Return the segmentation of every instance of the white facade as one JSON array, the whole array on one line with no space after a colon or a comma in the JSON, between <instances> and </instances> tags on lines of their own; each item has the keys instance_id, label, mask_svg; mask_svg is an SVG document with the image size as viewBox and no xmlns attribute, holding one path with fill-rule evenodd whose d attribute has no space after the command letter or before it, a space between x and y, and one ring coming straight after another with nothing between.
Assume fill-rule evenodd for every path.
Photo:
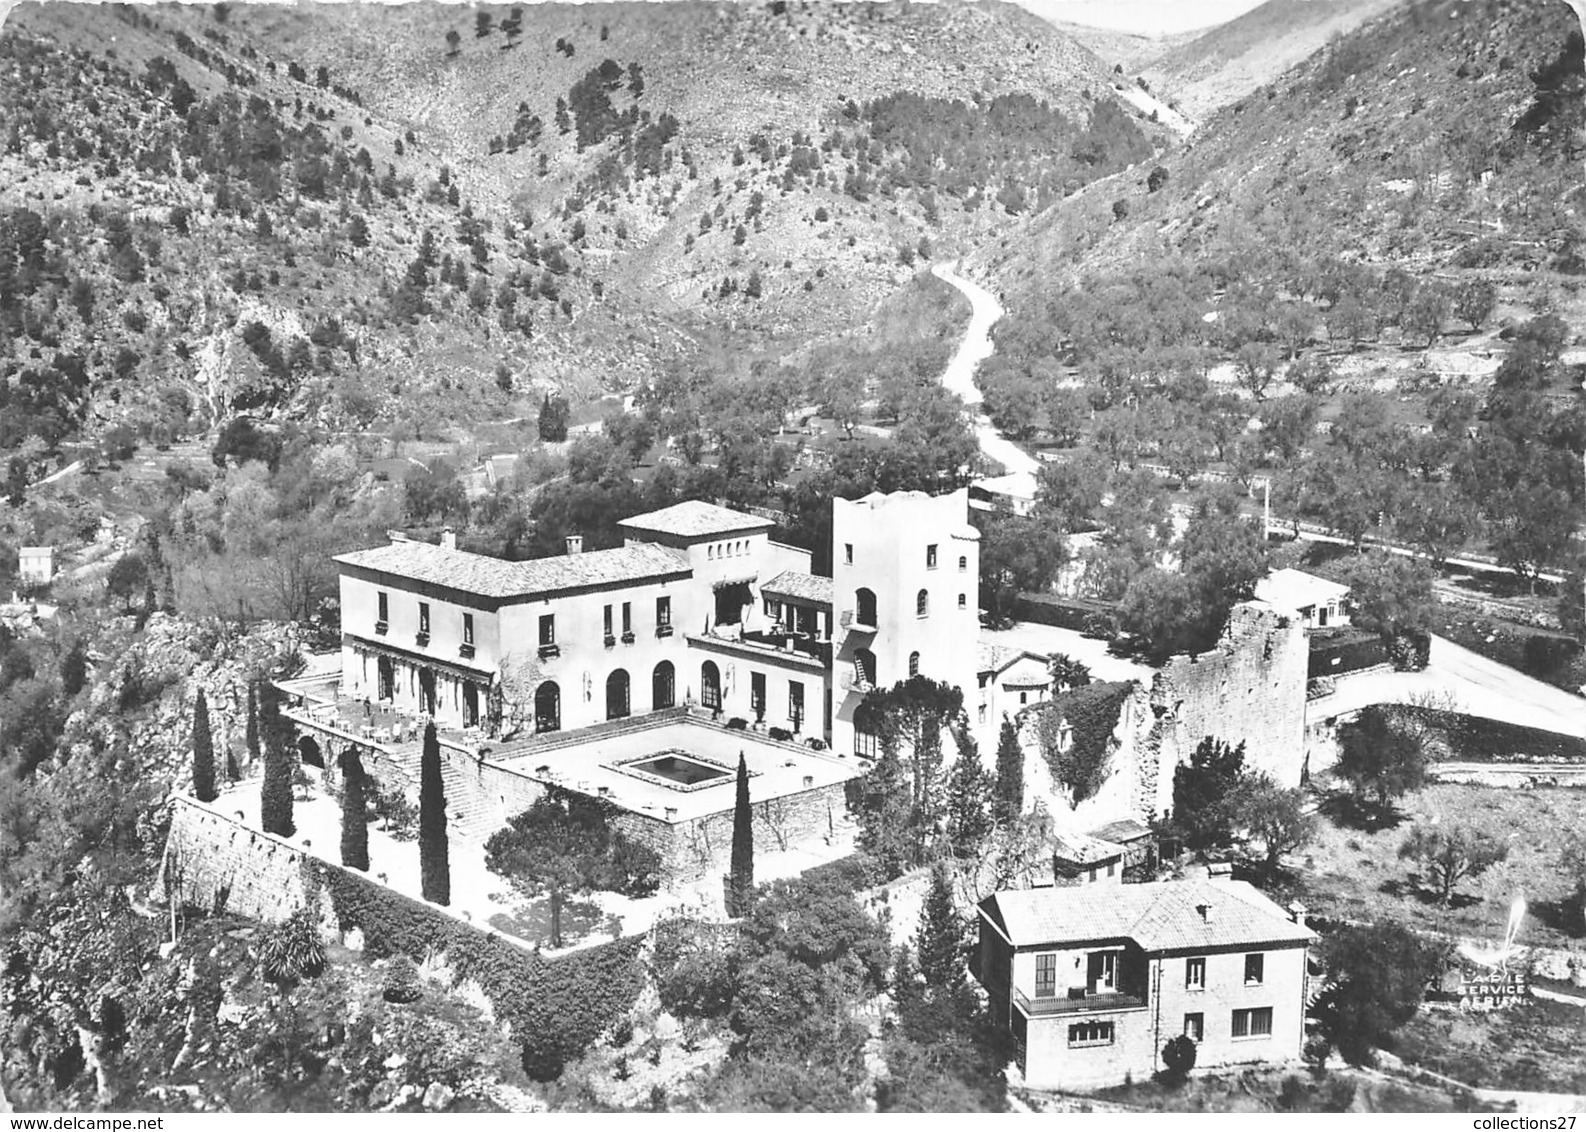
<instances>
[{"instance_id":1,"label":"white facade","mask_svg":"<svg viewBox=\"0 0 1586 1132\"><path fill-rule=\"evenodd\" d=\"M457 550L448 534L439 546L394 536L391 545L340 556L343 642L342 692L459 727L493 727L492 704L498 704L502 731L571 729L690 703L713 709L724 719L830 743L842 733L836 701L850 714L863 694L833 678L854 668L833 660L834 650L874 649L870 680L887 686L917 672L964 688L969 711L976 695L978 535L967 523L966 493L934 498L914 493L838 503L839 546L851 546L854 561L839 560L847 584L882 594L870 632L840 626L833 594L842 592L836 580L810 576L810 552L771 541L771 521L707 504L688 503L624 521L625 547L526 562L510 563ZM837 750L853 754L851 723Z\"/></svg>"},{"instance_id":2,"label":"white facade","mask_svg":"<svg viewBox=\"0 0 1586 1132\"><path fill-rule=\"evenodd\" d=\"M833 602L839 618L834 642L836 674L833 745L839 752L874 755L873 747L854 733L854 714L866 691L922 675L961 689L969 712L977 702L979 532L968 523L968 491L933 497L920 492L874 493L856 501L833 500Z\"/></svg>"}]
</instances>

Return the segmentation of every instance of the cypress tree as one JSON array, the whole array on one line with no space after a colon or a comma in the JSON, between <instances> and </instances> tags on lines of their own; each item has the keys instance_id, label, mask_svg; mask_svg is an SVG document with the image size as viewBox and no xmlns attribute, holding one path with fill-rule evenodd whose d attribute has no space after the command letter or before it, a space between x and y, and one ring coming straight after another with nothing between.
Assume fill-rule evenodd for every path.
<instances>
[{"instance_id":1,"label":"cypress tree","mask_svg":"<svg viewBox=\"0 0 1586 1132\"><path fill-rule=\"evenodd\" d=\"M193 759L192 776L195 797L202 802L212 802L217 798L215 761L211 728L205 694L200 688L196 696L194 708L192 742Z\"/></svg>"},{"instance_id":2,"label":"cypress tree","mask_svg":"<svg viewBox=\"0 0 1586 1132\"><path fill-rule=\"evenodd\" d=\"M433 721L426 725L421 760L419 839L422 890L424 899L443 906L449 904L449 858L444 789L439 742Z\"/></svg>"},{"instance_id":3,"label":"cypress tree","mask_svg":"<svg viewBox=\"0 0 1586 1132\"><path fill-rule=\"evenodd\" d=\"M342 754L339 760L344 782L342 798L341 860L343 866L367 872L369 866L365 773L356 749L349 747Z\"/></svg>"},{"instance_id":4,"label":"cypress tree","mask_svg":"<svg viewBox=\"0 0 1586 1132\"><path fill-rule=\"evenodd\" d=\"M1016 730L1012 721L1005 717L1002 723L996 757L996 781L992 816L999 825L1009 824L1017 820L1022 813L1024 797L1024 756L1018 742Z\"/></svg>"},{"instance_id":5,"label":"cypress tree","mask_svg":"<svg viewBox=\"0 0 1586 1132\"><path fill-rule=\"evenodd\" d=\"M752 812L750 803L748 774L744 755L741 751L737 777L729 879L728 914L735 917L747 915L753 898L754 878Z\"/></svg>"},{"instance_id":6,"label":"cypress tree","mask_svg":"<svg viewBox=\"0 0 1586 1132\"><path fill-rule=\"evenodd\" d=\"M931 991L951 991L963 984L963 924L955 910L949 877L945 865L938 863L933 870L931 887L923 906L917 943L919 969Z\"/></svg>"},{"instance_id":7,"label":"cypress tree","mask_svg":"<svg viewBox=\"0 0 1586 1132\"><path fill-rule=\"evenodd\" d=\"M288 731L281 718L277 692L267 681L258 693L259 730L264 744L264 770L261 795L261 821L264 831L289 838L294 834L292 768L286 742Z\"/></svg>"},{"instance_id":8,"label":"cypress tree","mask_svg":"<svg viewBox=\"0 0 1586 1132\"><path fill-rule=\"evenodd\" d=\"M246 745L250 766L258 765L261 754L260 748L258 710L258 700L255 683L250 682L248 689L246 731Z\"/></svg>"}]
</instances>

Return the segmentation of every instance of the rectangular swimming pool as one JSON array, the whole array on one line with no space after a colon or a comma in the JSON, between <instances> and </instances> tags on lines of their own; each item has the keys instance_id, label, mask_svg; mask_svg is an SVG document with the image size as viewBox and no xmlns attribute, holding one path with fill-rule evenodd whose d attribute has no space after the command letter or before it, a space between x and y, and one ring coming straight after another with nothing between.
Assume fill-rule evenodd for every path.
<instances>
[{"instance_id":1,"label":"rectangular swimming pool","mask_svg":"<svg viewBox=\"0 0 1586 1132\"><path fill-rule=\"evenodd\" d=\"M625 768L651 774L682 786L693 786L727 777L730 771L677 754L666 754L626 764Z\"/></svg>"}]
</instances>

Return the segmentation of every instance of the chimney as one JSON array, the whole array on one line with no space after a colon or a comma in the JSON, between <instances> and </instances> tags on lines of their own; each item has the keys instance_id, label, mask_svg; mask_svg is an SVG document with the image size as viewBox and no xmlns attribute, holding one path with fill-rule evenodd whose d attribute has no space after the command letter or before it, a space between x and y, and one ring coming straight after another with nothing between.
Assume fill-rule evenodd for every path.
<instances>
[{"instance_id":1,"label":"chimney","mask_svg":"<svg viewBox=\"0 0 1586 1132\"><path fill-rule=\"evenodd\" d=\"M457 546L455 529L449 526L442 529L440 541L440 546L446 549L455 550Z\"/></svg>"},{"instance_id":2,"label":"chimney","mask_svg":"<svg viewBox=\"0 0 1586 1132\"><path fill-rule=\"evenodd\" d=\"M1307 909L1300 901L1296 900L1288 904L1288 910L1294 923L1302 927L1307 927L1306 921Z\"/></svg>"},{"instance_id":3,"label":"chimney","mask_svg":"<svg viewBox=\"0 0 1586 1132\"><path fill-rule=\"evenodd\" d=\"M1209 903L1201 903L1196 906L1196 909L1205 923L1210 923L1214 921L1214 906Z\"/></svg>"},{"instance_id":4,"label":"chimney","mask_svg":"<svg viewBox=\"0 0 1586 1132\"><path fill-rule=\"evenodd\" d=\"M406 532L394 529L388 529L386 532L389 540L394 543L399 542L405 542L409 540Z\"/></svg>"},{"instance_id":5,"label":"chimney","mask_svg":"<svg viewBox=\"0 0 1586 1132\"><path fill-rule=\"evenodd\" d=\"M1229 862L1217 862L1207 865L1207 875L1209 880L1226 882L1233 880L1233 865Z\"/></svg>"},{"instance_id":6,"label":"chimney","mask_svg":"<svg viewBox=\"0 0 1586 1132\"><path fill-rule=\"evenodd\" d=\"M566 551L569 556L581 554L583 547L583 538L581 534L570 534L566 536Z\"/></svg>"}]
</instances>

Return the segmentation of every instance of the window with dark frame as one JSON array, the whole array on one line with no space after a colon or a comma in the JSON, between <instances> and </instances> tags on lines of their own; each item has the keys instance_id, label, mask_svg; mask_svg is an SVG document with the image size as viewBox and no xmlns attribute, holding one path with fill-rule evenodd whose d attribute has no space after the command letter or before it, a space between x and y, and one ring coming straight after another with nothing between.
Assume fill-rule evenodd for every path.
<instances>
[{"instance_id":1,"label":"window with dark frame","mask_svg":"<svg viewBox=\"0 0 1586 1132\"><path fill-rule=\"evenodd\" d=\"M1053 953L1038 953L1036 957L1035 970L1035 996L1039 998L1056 996L1056 969L1057 955Z\"/></svg>"},{"instance_id":2,"label":"window with dark frame","mask_svg":"<svg viewBox=\"0 0 1586 1132\"><path fill-rule=\"evenodd\" d=\"M1264 980L1264 953L1252 953L1245 956L1244 973L1244 979L1245 985L1261 985Z\"/></svg>"},{"instance_id":3,"label":"window with dark frame","mask_svg":"<svg viewBox=\"0 0 1586 1132\"><path fill-rule=\"evenodd\" d=\"M1206 957L1193 957L1186 959L1185 974L1185 988L1191 990L1201 990L1205 989L1206 969Z\"/></svg>"},{"instance_id":4,"label":"window with dark frame","mask_svg":"<svg viewBox=\"0 0 1586 1132\"><path fill-rule=\"evenodd\" d=\"M656 623L658 632L671 629L671 603L670 596L662 596L656 598Z\"/></svg>"},{"instance_id":5,"label":"window with dark frame","mask_svg":"<svg viewBox=\"0 0 1586 1132\"><path fill-rule=\"evenodd\" d=\"M929 610L929 595L927 590L922 589L918 591L916 598L916 612L917 616L922 617L928 616Z\"/></svg>"},{"instance_id":6,"label":"window with dark frame","mask_svg":"<svg viewBox=\"0 0 1586 1132\"><path fill-rule=\"evenodd\" d=\"M938 564L938 544L928 544L926 552L926 563L927 569L935 569Z\"/></svg>"},{"instance_id":7,"label":"window with dark frame","mask_svg":"<svg viewBox=\"0 0 1586 1132\"><path fill-rule=\"evenodd\" d=\"M632 607L631 602L622 602L622 631L625 638L632 638Z\"/></svg>"},{"instance_id":8,"label":"window with dark frame","mask_svg":"<svg viewBox=\"0 0 1586 1132\"><path fill-rule=\"evenodd\" d=\"M1071 1024L1069 1028L1069 1047L1075 1047L1109 1045L1114 1043L1114 1023L1110 1021L1093 1020Z\"/></svg>"},{"instance_id":9,"label":"window with dark frame","mask_svg":"<svg viewBox=\"0 0 1586 1132\"><path fill-rule=\"evenodd\" d=\"M544 614L539 617L539 642L542 647L556 644L555 623L555 614Z\"/></svg>"},{"instance_id":10,"label":"window with dark frame","mask_svg":"<svg viewBox=\"0 0 1586 1132\"><path fill-rule=\"evenodd\" d=\"M613 607L610 603L603 606L603 636L609 640L614 636L613 629L614 620L613 617Z\"/></svg>"},{"instance_id":11,"label":"window with dark frame","mask_svg":"<svg viewBox=\"0 0 1586 1132\"><path fill-rule=\"evenodd\" d=\"M853 544L845 544L845 563L850 565L854 562L853 551Z\"/></svg>"},{"instance_id":12,"label":"window with dark frame","mask_svg":"<svg viewBox=\"0 0 1586 1132\"><path fill-rule=\"evenodd\" d=\"M389 621L389 596L387 592L381 591L377 593L377 623L381 625L386 625Z\"/></svg>"},{"instance_id":13,"label":"window with dark frame","mask_svg":"<svg viewBox=\"0 0 1586 1132\"><path fill-rule=\"evenodd\" d=\"M474 619L472 614L465 612L462 616L462 629L463 643L467 645L474 645Z\"/></svg>"},{"instance_id":14,"label":"window with dark frame","mask_svg":"<svg viewBox=\"0 0 1586 1132\"><path fill-rule=\"evenodd\" d=\"M1204 1014L1199 1012L1185 1014L1183 1031L1184 1035L1197 1042L1203 1041L1204 1035Z\"/></svg>"},{"instance_id":15,"label":"window with dark frame","mask_svg":"<svg viewBox=\"0 0 1586 1132\"><path fill-rule=\"evenodd\" d=\"M875 760L877 756L878 738L874 733L855 728L854 737L854 753L856 757Z\"/></svg>"},{"instance_id":16,"label":"window with dark frame","mask_svg":"<svg viewBox=\"0 0 1586 1132\"><path fill-rule=\"evenodd\" d=\"M1261 1008L1237 1009L1232 1012L1231 1027L1231 1036L1235 1039L1269 1037L1272 1033L1273 1010L1270 1006Z\"/></svg>"},{"instance_id":17,"label":"window with dark frame","mask_svg":"<svg viewBox=\"0 0 1586 1132\"><path fill-rule=\"evenodd\" d=\"M804 696L804 687L802 683L797 681L789 681L789 700L788 717L795 725L796 730L805 717Z\"/></svg>"},{"instance_id":18,"label":"window with dark frame","mask_svg":"<svg viewBox=\"0 0 1586 1132\"><path fill-rule=\"evenodd\" d=\"M422 644L427 643L430 635L430 605L426 602L418 602L418 643Z\"/></svg>"}]
</instances>

